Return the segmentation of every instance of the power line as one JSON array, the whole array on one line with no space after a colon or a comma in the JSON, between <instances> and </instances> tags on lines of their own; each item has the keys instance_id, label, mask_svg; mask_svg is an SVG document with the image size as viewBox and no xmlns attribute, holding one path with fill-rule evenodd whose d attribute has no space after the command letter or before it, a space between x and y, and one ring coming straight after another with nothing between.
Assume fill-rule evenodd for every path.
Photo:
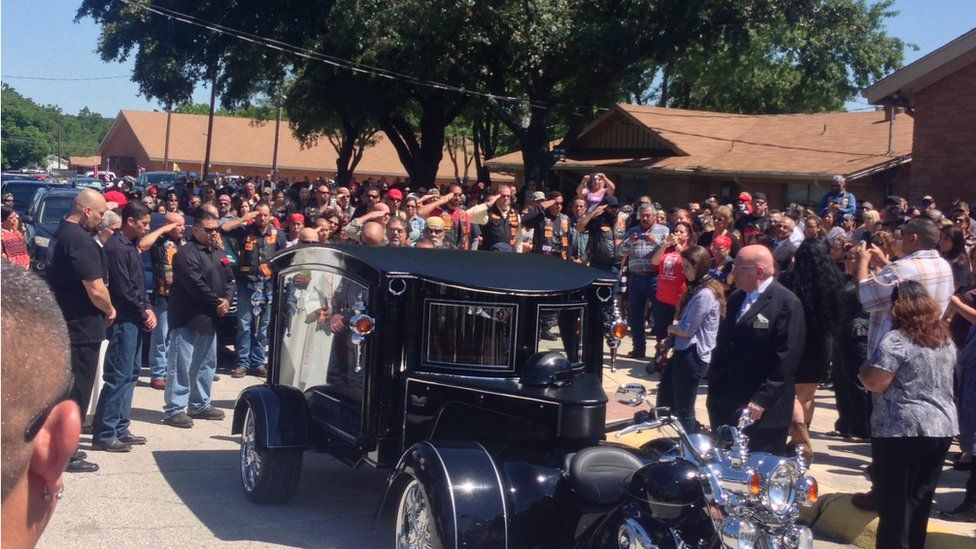
<instances>
[{"instance_id":1,"label":"power line","mask_svg":"<svg viewBox=\"0 0 976 549\"><path fill-rule=\"evenodd\" d=\"M36 81L96 81L103 80L126 79L131 77L128 75L93 77L55 77L33 76L9 75L2 75L0 78L5 79L38 80Z\"/></svg>"},{"instance_id":2,"label":"power line","mask_svg":"<svg viewBox=\"0 0 976 549\"><path fill-rule=\"evenodd\" d=\"M490 99L512 102L526 102L531 108L550 108L545 104L520 98L483 92L437 81L424 79L403 73L317 52L278 40L235 29L167 8L151 4L143 4L128 0L119 0L130 6L168 19L172 19L244 41L278 51L321 62L335 67L390 80L401 81L415 85Z\"/></svg>"}]
</instances>

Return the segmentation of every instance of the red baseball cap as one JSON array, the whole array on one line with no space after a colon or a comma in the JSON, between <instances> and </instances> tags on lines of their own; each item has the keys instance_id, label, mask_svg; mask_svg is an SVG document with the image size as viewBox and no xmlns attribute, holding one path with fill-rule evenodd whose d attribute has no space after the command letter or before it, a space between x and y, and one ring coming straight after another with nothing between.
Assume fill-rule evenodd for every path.
<instances>
[{"instance_id":1,"label":"red baseball cap","mask_svg":"<svg viewBox=\"0 0 976 549\"><path fill-rule=\"evenodd\" d=\"M158 192L158 190L156 186L149 186L147 190L148 194L155 196Z\"/></svg>"},{"instance_id":2,"label":"red baseball cap","mask_svg":"<svg viewBox=\"0 0 976 549\"><path fill-rule=\"evenodd\" d=\"M304 215L300 213L293 213L288 216L288 221L292 223L305 223Z\"/></svg>"},{"instance_id":3,"label":"red baseball cap","mask_svg":"<svg viewBox=\"0 0 976 549\"><path fill-rule=\"evenodd\" d=\"M118 191L114 190L110 190L105 193L104 197L107 202L114 202L120 207L125 206L128 202L128 200L124 194Z\"/></svg>"},{"instance_id":4,"label":"red baseball cap","mask_svg":"<svg viewBox=\"0 0 976 549\"><path fill-rule=\"evenodd\" d=\"M738 196L738 200L741 201L749 202L753 201L751 196L748 192L741 192Z\"/></svg>"},{"instance_id":5,"label":"red baseball cap","mask_svg":"<svg viewBox=\"0 0 976 549\"><path fill-rule=\"evenodd\" d=\"M401 200L403 199L403 194L399 189L393 188L395 189L390 189L387 193L387 197L392 199Z\"/></svg>"}]
</instances>

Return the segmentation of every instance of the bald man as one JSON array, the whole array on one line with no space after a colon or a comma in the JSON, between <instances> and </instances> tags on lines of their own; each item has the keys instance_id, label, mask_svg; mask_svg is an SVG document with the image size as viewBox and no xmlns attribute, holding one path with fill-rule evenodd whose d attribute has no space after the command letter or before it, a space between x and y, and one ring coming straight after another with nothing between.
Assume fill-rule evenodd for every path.
<instances>
[{"instance_id":1,"label":"bald man","mask_svg":"<svg viewBox=\"0 0 976 549\"><path fill-rule=\"evenodd\" d=\"M367 221L363 227L360 236L360 242L365 245L370 246L381 246L384 244L385 236L384 226L380 222L374 221Z\"/></svg>"},{"instance_id":2,"label":"bald man","mask_svg":"<svg viewBox=\"0 0 976 549\"><path fill-rule=\"evenodd\" d=\"M305 227L300 230L298 234L298 244L319 243L319 230L309 227Z\"/></svg>"},{"instance_id":3,"label":"bald man","mask_svg":"<svg viewBox=\"0 0 976 549\"><path fill-rule=\"evenodd\" d=\"M708 394L706 404L713 432L722 425L737 425L741 411L745 410L755 423L745 431L749 438L749 450L785 455L787 434L792 415L794 396L794 376L805 342L805 326L802 305L797 296L774 280L775 262L770 250L761 244L742 247L734 261L733 267L735 290L729 295L725 316L719 328L718 339L708 376Z\"/></svg>"},{"instance_id":4,"label":"bald man","mask_svg":"<svg viewBox=\"0 0 976 549\"><path fill-rule=\"evenodd\" d=\"M48 279L66 321L71 349L71 366L75 379L71 396L84 415L90 402L98 364L99 347L106 338L106 328L115 321L116 314L105 281L105 260L103 248L96 243L93 237L107 209L105 198L95 190L85 188L75 199L71 212L61 223L54 235L55 245L50 273ZM67 472L94 472L99 466L84 460L83 453L75 452L67 468Z\"/></svg>"},{"instance_id":5,"label":"bald man","mask_svg":"<svg viewBox=\"0 0 976 549\"><path fill-rule=\"evenodd\" d=\"M168 339L168 308L173 281L173 262L178 251L185 242L185 220L183 215L175 212L167 212L164 217L164 224L141 239L139 243L140 250L149 252L151 260L153 277L152 306L158 323L150 336L149 362L150 366L150 384L153 389L164 390L167 367ZM212 205L208 204L201 208L209 206L217 211Z\"/></svg>"}]
</instances>

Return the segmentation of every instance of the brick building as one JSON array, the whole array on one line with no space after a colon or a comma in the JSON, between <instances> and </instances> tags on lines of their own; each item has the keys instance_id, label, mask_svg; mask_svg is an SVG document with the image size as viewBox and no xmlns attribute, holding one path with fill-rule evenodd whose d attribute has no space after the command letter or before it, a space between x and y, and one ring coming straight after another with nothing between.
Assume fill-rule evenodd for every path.
<instances>
[{"instance_id":1,"label":"brick building","mask_svg":"<svg viewBox=\"0 0 976 549\"><path fill-rule=\"evenodd\" d=\"M790 202L818 202L837 173L846 176L849 188L859 199L876 203L908 183L911 158L912 118L901 115L892 126L883 111L777 115L746 115L617 104L587 126L553 171L561 189L574 190L584 173L605 172L618 186L618 196L625 199L647 194L668 207L702 199L712 192L733 199L742 190L765 193L773 207L781 207ZM493 171L513 174L520 180L524 172L519 151L485 162Z\"/></svg>"},{"instance_id":2,"label":"brick building","mask_svg":"<svg viewBox=\"0 0 976 549\"><path fill-rule=\"evenodd\" d=\"M175 165L182 171L202 173L206 147L208 116L202 115L172 113L169 123L169 135L167 144L167 112L122 110L92 157L72 157L71 166L88 171L96 164L119 175L137 175L139 167L149 171L172 171ZM236 117L214 116L210 172L221 175L266 176L271 172L275 137L275 121L259 121ZM336 172L336 153L329 141L324 138L304 149L283 121L280 129L278 149L278 176L286 178L320 177L333 178ZM375 145L366 149L355 171L355 177L362 180L368 177L404 178L408 175L391 143L381 134L377 134ZM438 171L437 182L444 183L455 181L455 166L446 150ZM468 177L476 178L474 165L468 168ZM458 169L460 178L465 176L463 166Z\"/></svg>"},{"instance_id":3,"label":"brick building","mask_svg":"<svg viewBox=\"0 0 976 549\"><path fill-rule=\"evenodd\" d=\"M943 206L957 198L972 202L976 201L976 99L976 28L886 77L861 93L870 103L892 109L902 109L914 119L914 134L912 154L912 176L905 197L914 202L925 195L932 195L938 205Z\"/></svg>"}]
</instances>

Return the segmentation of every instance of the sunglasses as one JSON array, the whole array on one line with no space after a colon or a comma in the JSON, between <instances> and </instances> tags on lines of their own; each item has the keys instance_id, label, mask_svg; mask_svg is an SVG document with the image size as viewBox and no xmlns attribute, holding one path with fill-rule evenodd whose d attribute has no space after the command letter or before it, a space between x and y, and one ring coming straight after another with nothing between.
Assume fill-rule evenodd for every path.
<instances>
[{"instance_id":1,"label":"sunglasses","mask_svg":"<svg viewBox=\"0 0 976 549\"><path fill-rule=\"evenodd\" d=\"M208 228L200 226L195 227L203 231L208 234L216 234L219 229L219 227Z\"/></svg>"},{"instance_id":2,"label":"sunglasses","mask_svg":"<svg viewBox=\"0 0 976 549\"><path fill-rule=\"evenodd\" d=\"M64 401L69 400L70 394L74 385L74 374L70 373L66 386L58 397L46 407L37 413L28 424L24 433L24 439L25 443L31 442L37 435L43 426L54 407Z\"/></svg>"},{"instance_id":3,"label":"sunglasses","mask_svg":"<svg viewBox=\"0 0 976 549\"><path fill-rule=\"evenodd\" d=\"M378 200L380 197L380 195L376 194L367 194L367 197L371 199Z\"/></svg>"},{"instance_id":4,"label":"sunglasses","mask_svg":"<svg viewBox=\"0 0 976 549\"><path fill-rule=\"evenodd\" d=\"M430 228L426 229L426 231L431 233L432 234L441 234L445 232L445 230L443 229L431 229Z\"/></svg>"}]
</instances>

